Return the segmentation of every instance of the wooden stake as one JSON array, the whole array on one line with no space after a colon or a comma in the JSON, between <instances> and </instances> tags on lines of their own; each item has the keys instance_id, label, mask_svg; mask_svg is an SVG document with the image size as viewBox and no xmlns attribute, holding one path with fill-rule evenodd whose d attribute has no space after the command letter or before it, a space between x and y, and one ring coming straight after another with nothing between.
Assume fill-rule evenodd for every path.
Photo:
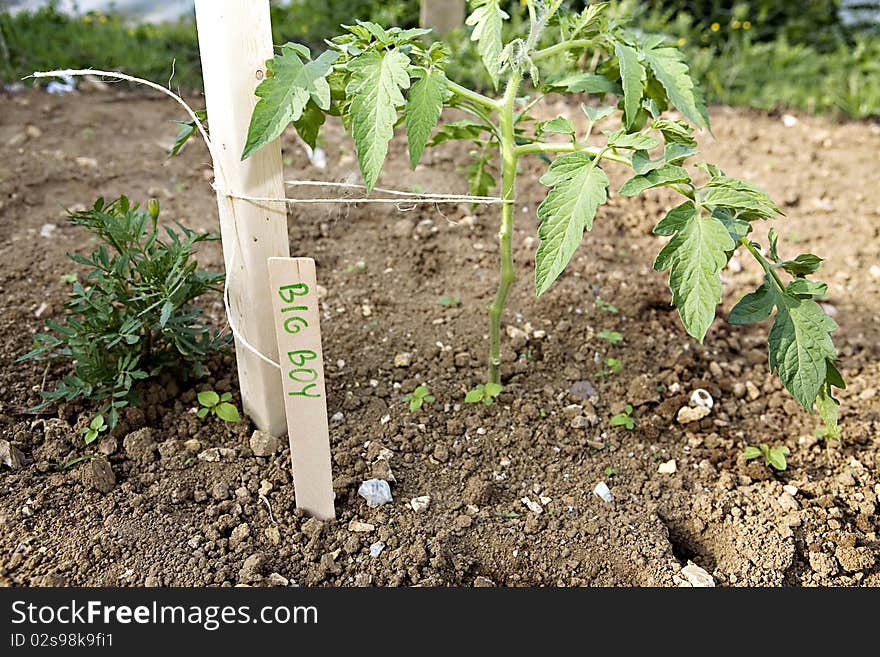
<instances>
[{"instance_id":1,"label":"wooden stake","mask_svg":"<svg viewBox=\"0 0 880 657\"><path fill-rule=\"evenodd\" d=\"M272 324L266 321L272 311L269 289L267 263L268 257L289 255L285 203L257 203L229 198L222 191L257 197L284 198L281 150L277 140L242 162L241 157L255 100L254 89L265 76L265 61L273 56L269 0L195 0L196 15L210 136L219 159L215 166L221 233L226 273L230 277L229 292L231 319L246 341L269 358L277 361L276 342ZM256 356L236 341L237 364L244 410L260 429L280 437L286 429L281 383L276 369Z\"/></svg>"},{"instance_id":2,"label":"wooden stake","mask_svg":"<svg viewBox=\"0 0 880 657\"><path fill-rule=\"evenodd\" d=\"M318 519L325 520L335 518L326 398L315 263L312 258L270 258L268 268L274 311L274 321L282 372L279 380L283 382L285 404L294 481L296 505Z\"/></svg>"}]
</instances>

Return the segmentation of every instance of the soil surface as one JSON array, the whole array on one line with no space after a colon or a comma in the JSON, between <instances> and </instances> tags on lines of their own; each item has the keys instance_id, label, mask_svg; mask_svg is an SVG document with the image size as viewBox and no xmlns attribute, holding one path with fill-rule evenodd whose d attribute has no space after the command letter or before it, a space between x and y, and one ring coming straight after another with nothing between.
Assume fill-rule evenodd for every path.
<instances>
[{"instance_id":1,"label":"soil surface","mask_svg":"<svg viewBox=\"0 0 880 657\"><path fill-rule=\"evenodd\" d=\"M37 363L16 363L46 319L60 316L68 287L60 276L79 270L64 254L89 251L88 237L65 221L63 207L89 206L97 196L161 199L164 219L216 231L216 209L206 148L193 142L177 159L165 160L180 110L167 101L113 91L57 97L32 92L0 97L0 430L12 447L11 468L0 465L0 585L79 585L476 585L679 585L689 561L708 571L719 586L880 586L878 515L880 448L880 200L880 127L800 116L793 125L778 115L715 107L712 116L717 141L705 139L704 158L769 190L788 215L777 222L785 255L811 250L826 258L822 272L830 287L827 304L842 328L835 335L849 389L841 393L843 440L828 445L812 436L819 420L803 411L767 370L766 324L735 328L724 320L733 303L761 280L754 262L737 258L725 275L725 302L703 346L688 338L670 304L664 276L650 267L662 243L650 230L675 199L659 191L634 200L615 196L602 208L575 259L552 290L536 301L532 282L541 161L524 161L518 200L515 245L519 274L506 312L505 391L494 406L463 405L465 390L482 381L488 341L485 311L497 280L496 208L294 205L287 216L292 253L315 257L324 294L322 321L338 521L322 523L296 512L286 443L252 437L253 426L195 417L195 393L204 388L239 393L232 354L216 357L206 378L193 382L166 379L144 386L142 407L130 410L113 434L87 450L78 431L91 409L73 405L38 414L27 411L64 371ZM428 154L416 172L408 171L404 139L397 139L381 185L405 190L462 193L466 149L451 144ZM358 180L353 148L335 123L325 133L326 170L316 169L290 134L284 138L286 178ZM742 456L747 443L788 446L790 467L780 474ZM373 510L356 493L361 482L374 476L393 480L393 502ZM710 415L682 425L676 415L699 387L715 399ZM401 397L426 382L438 401L413 414ZM222 268L220 245L212 242L199 253L204 267ZM636 428L610 427L609 419L632 403ZM206 301L209 314L222 325L222 306L217 298ZM626 171L608 165L613 191L626 179ZM620 332L623 341L613 345L597 336L604 328ZM593 492L602 481L614 497L608 504ZM620 359L622 371L606 375L606 358ZM430 495L428 506L416 511L409 500ZM438 303L443 295L462 298L455 308ZM98 458L63 467L88 451ZM550 108L577 116L576 106Z\"/></svg>"}]
</instances>

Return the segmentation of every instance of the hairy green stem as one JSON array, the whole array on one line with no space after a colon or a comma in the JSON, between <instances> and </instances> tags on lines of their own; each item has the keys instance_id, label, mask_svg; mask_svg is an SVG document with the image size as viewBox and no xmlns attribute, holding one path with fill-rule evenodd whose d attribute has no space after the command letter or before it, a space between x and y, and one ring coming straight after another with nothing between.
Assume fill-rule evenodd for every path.
<instances>
[{"instance_id":1,"label":"hairy green stem","mask_svg":"<svg viewBox=\"0 0 880 657\"><path fill-rule=\"evenodd\" d=\"M785 284L773 267L759 251L755 247L747 237L743 237L740 241L758 262L767 275L771 276L781 292L785 292Z\"/></svg>"},{"instance_id":2,"label":"hairy green stem","mask_svg":"<svg viewBox=\"0 0 880 657\"><path fill-rule=\"evenodd\" d=\"M495 297L488 309L490 321L490 337L489 360L487 382L492 383L500 383L500 367L501 363L500 348L501 341L500 322L509 291L515 277L512 242L513 234L513 218L515 194L515 184L518 156L516 150L514 126L514 105L521 78L519 74L513 73L510 78L499 111L499 123L501 134L501 152L502 168L501 195L503 200L499 230L499 247L501 266L499 286Z\"/></svg>"},{"instance_id":3,"label":"hairy green stem","mask_svg":"<svg viewBox=\"0 0 880 657\"><path fill-rule=\"evenodd\" d=\"M537 51L531 55L532 61L536 62L541 60L566 51L589 47L595 43L589 39L577 39L571 41L561 42Z\"/></svg>"},{"instance_id":4,"label":"hairy green stem","mask_svg":"<svg viewBox=\"0 0 880 657\"><path fill-rule=\"evenodd\" d=\"M484 107L492 111L499 109L500 102L481 94L473 91L451 80L447 80L447 88L456 95L462 98Z\"/></svg>"}]
</instances>

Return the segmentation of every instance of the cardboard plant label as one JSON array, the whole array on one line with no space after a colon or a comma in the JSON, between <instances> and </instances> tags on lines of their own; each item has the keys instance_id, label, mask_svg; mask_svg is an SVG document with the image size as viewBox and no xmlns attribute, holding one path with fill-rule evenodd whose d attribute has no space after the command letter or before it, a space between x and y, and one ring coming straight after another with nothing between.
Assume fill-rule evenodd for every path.
<instances>
[{"instance_id":1,"label":"cardboard plant label","mask_svg":"<svg viewBox=\"0 0 880 657\"><path fill-rule=\"evenodd\" d=\"M318 519L327 520L335 517L323 359L321 341L315 262L310 258L268 258L269 280L273 303L273 311L278 347L295 491L296 505Z\"/></svg>"}]
</instances>

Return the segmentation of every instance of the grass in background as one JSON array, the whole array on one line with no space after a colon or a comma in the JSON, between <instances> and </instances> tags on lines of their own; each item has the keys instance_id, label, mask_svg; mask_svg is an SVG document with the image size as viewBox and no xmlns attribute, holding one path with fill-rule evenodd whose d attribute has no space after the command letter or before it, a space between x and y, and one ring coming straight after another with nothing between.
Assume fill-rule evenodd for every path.
<instances>
[{"instance_id":1,"label":"grass in background","mask_svg":"<svg viewBox=\"0 0 880 657\"><path fill-rule=\"evenodd\" d=\"M789 108L856 118L880 118L880 40L875 29L850 30L828 17L835 0L803 0L796 11L781 11L788 3L754 0L731 3L714 0L626 0L611 5L619 15L635 14L634 26L647 32L664 34L687 54L710 102L768 109ZM162 83L169 81L175 60L173 87L196 89L202 85L194 20L190 17L158 25L130 25L120 15L92 13L76 17L64 15L51 6L32 13L0 13L0 77L6 82L16 81L36 70L89 67L119 70ZM338 23L352 23L356 18L404 27L413 26L418 20L418 0L320 0L295 0L287 7L272 4L273 38L277 45L293 39L317 50L325 39L338 34ZM488 88L489 83L478 56L464 29L447 37L454 45L455 61L449 68L450 75L468 86ZM526 13L516 0L507 9L513 16Z\"/></svg>"}]
</instances>

